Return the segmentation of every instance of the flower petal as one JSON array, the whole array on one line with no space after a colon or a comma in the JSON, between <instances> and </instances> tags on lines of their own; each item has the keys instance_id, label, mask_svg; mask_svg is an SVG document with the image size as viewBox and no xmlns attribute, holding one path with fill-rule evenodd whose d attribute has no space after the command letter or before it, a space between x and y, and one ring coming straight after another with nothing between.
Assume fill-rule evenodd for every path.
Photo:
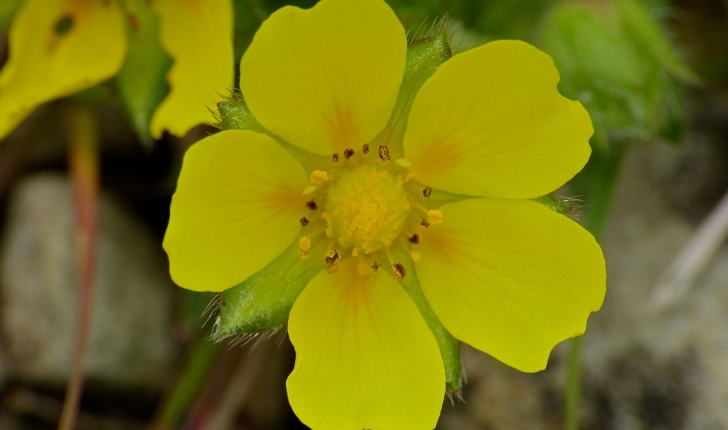
<instances>
[{"instance_id":1,"label":"flower petal","mask_svg":"<svg viewBox=\"0 0 728 430\"><path fill-rule=\"evenodd\" d=\"M505 198L534 198L555 190L580 171L588 159L591 151L588 141L593 132L589 115L579 103L564 98L557 91L559 75L550 57L527 43L516 41L496 41L455 56L440 66L433 76L423 85L413 103L404 140L405 155L423 183L450 192L469 195Z\"/></svg>"},{"instance_id":2,"label":"flower petal","mask_svg":"<svg viewBox=\"0 0 728 430\"><path fill-rule=\"evenodd\" d=\"M173 64L167 76L171 88L169 93L152 117L151 130L154 138L160 138L164 130L178 136L184 136L193 126L214 121L209 109L214 109L215 98L229 93L234 81L234 59L232 42L233 32L233 8L230 0L218 0L214 1L196 0L181 1L175 0L157 0L153 5L160 18L160 40L165 50L173 59Z\"/></svg>"},{"instance_id":3,"label":"flower petal","mask_svg":"<svg viewBox=\"0 0 728 430\"><path fill-rule=\"evenodd\" d=\"M180 286L197 291L220 291L237 285L264 267L291 244L302 228L298 221L307 209L301 191L308 181L301 165L267 136L249 131L229 130L206 138L191 147L186 153L176 192L172 200L170 221L164 240L164 248L169 256L172 279Z\"/></svg>"},{"instance_id":4,"label":"flower petal","mask_svg":"<svg viewBox=\"0 0 728 430\"><path fill-rule=\"evenodd\" d=\"M314 429L432 429L436 424L443 401L445 386L444 369L436 341L412 300L394 278L384 270L377 271L372 278L362 278L356 271L356 258L343 259L339 272L331 274L323 271L313 279L298 297L292 309L289 322L289 334L297 353L296 365L287 382L289 402L302 422Z\"/></svg>"},{"instance_id":5,"label":"flower petal","mask_svg":"<svg viewBox=\"0 0 728 430\"><path fill-rule=\"evenodd\" d=\"M550 352L557 343L583 333L590 313L600 308L605 294L605 265L601 249L592 236L575 222L534 201L478 198L441 206L444 222L421 231L421 259L415 263L415 269L426 297L442 323L455 337L522 371L532 372L544 369Z\"/></svg>"},{"instance_id":6,"label":"flower petal","mask_svg":"<svg viewBox=\"0 0 728 430\"><path fill-rule=\"evenodd\" d=\"M11 25L9 36L10 56L0 75L0 139L10 132L40 104L61 97L77 92L95 85L114 75L122 65L127 45L123 15L118 3L101 0L72 0L60 1L28 0L22 6Z\"/></svg>"},{"instance_id":7,"label":"flower petal","mask_svg":"<svg viewBox=\"0 0 728 430\"><path fill-rule=\"evenodd\" d=\"M290 6L279 9L266 20L256 34L241 62L241 89L251 111L264 127L295 145L315 153L326 155L349 148L359 148L377 135L387 123L396 100L404 69L406 52L406 35L397 18L385 2L380 0L322 0L311 9L305 10Z\"/></svg>"}]
</instances>

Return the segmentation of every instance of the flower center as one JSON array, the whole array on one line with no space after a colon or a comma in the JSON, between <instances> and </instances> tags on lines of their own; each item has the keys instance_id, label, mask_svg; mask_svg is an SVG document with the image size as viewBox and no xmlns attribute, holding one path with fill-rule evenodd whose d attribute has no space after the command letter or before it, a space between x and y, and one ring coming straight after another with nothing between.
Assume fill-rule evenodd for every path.
<instances>
[{"instance_id":1,"label":"flower center","mask_svg":"<svg viewBox=\"0 0 728 430\"><path fill-rule=\"evenodd\" d=\"M359 249L367 254L390 245L401 233L409 214L410 206L401 177L371 165L364 164L342 174L329 189L325 209L330 223L331 237L336 238L343 247Z\"/></svg>"}]
</instances>

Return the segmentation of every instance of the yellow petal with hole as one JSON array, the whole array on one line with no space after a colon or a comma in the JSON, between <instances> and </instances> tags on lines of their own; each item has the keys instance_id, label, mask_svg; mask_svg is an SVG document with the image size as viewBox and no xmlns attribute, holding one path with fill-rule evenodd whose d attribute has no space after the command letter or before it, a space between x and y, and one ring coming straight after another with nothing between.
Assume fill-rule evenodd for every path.
<instances>
[{"instance_id":1,"label":"yellow petal with hole","mask_svg":"<svg viewBox=\"0 0 728 430\"><path fill-rule=\"evenodd\" d=\"M605 264L600 247L589 233L575 222L533 201L478 198L445 205L441 208L444 215L443 223L422 230L420 247L421 257L415 264L415 269L425 295L442 324L457 338L521 371L534 372L545 368L550 352L557 343L585 332L588 315L601 307L605 293Z\"/></svg>"},{"instance_id":2,"label":"yellow petal with hole","mask_svg":"<svg viewBox=\"0 0 728 430\"><path fill-rule=\"evenodd\" d=\"M159 16L160 28L160 40L164 49L173 58L173 64L167 76L170 87L170 92L154 113L151 124L151 133L156 138L160 138L164 130L178 136L183 136L193 127L202 123L209 123L215 121L209 109L215 109L215 101L229 94L234 81L234 61L232 40L233 34L233 8L230 0L207 1L203 0L156 0L152 5Z\"/></svg>"},{"instance_id":3,"label":"yellow petal with hole","mask_svg":"<svg viewBox=\"0 0 728 430\"><path fill-rule=\"evenodd\" d=\"M457 55L440 66L420 90L413 103L404 140L405 155L422 182L435 188L466 195L508 198L533 198L552 192L580 171L588 159L591 151L588 141L593 132L590 117L580 103L563 98L557 91L559 75L550 57L532 46L520 41L496 41Z\"/></svg>"},{"instance_id":4,"label":"yellow petal with hole","mask_svg":"<svg viewBox=\"0 0 728 430\"><path fill-rule=\"evenodd\" d=\"M322 0L311 9L305 10L289 6L279 9L266 20L256 34L241 62L241 89L252 113L264 127L295 145L312 152L324 155L342 151L347 148L358 149L377 135L386 125L394 106L403 76L406 52L406 36L401 24L389 6L383 0Z\"/></svg>"},{"instance_id":5,"label":"yellow petal with hole","mask_svg":"<svg viewBox=\"0 0 728 430\"><path fill-rule=\"evenodd\" d=\"M192 146L185 155L175 194L172 199L170 219L163 244L169 258L172 278L181 287L198 291L221 291L239 284L269 263L299 237L301 227L299 220L308 210L300 190L307 184L307 177L300 164L268 136L250 131L230 130L206 138Z\"/></svg>"},{"instance_id":6,"label":"yellow petal with hole","mask_svg":"<svg viewBox=\"0 0 728 430\"><path fill-rule=\"evenodd\" d=\"M295 368L287 380L288 397L294 411L304 424L318 430L405 429L431 429L435 427L442 405L445 389L444 369L436 341L414 303L399 283L386 270L379 270L370 277L361 277L356 270L357 259L349 258L341 261L341 268L333 274L323 271L310 282L296 300L290 314L289 333L297 354Z\"/></svg>"},{"instance_id":7,"label":"yellow petal with hole","mask_svg":"<svg viewBox=\"0 0 728 430\"><path fill-rule=\"evenodd\" d=\"M121 9L116 1L95 0L27 0L18 12L9 30L9 59L0 73L0 139L10 132L40 104L61 97L89 88L113 76L121 67L127 48L124 19Z\"/></svg>"}]
</instances>

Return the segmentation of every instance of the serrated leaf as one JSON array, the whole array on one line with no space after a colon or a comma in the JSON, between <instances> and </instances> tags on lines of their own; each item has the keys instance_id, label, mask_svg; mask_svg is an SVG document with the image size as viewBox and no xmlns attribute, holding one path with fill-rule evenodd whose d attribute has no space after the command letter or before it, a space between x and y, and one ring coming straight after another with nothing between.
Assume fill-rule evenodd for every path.
<instances>
[{"instance_id":1,"label":"serrated leaf","mask_svg":"<svg viewBox=\"0 0 728 430\"><path fill-rule=\"evenodd\" d=\"M435 337L439 346L445 369L447 389L453 392L459 392L462 388L461 373L462 369L460 357L460 342L450 334L447 330L440 322L427 301L420 287L410 255L405 251L401 249L394 253L394 259L405 268L406 276L400 281L419 309L428 326Z\"/></svg>"},{"instance_id":2,"label":"serrated leaf","mask_svg":"<svg viewBox=\"0 0 728 430\"><path fill-rule=\"evenodd\" d=\"M297 238L284 252L263 269L240 284L222 293L220 319L214 337L220 339L230 336L274 329L284 324L287 320L292 306L297 296L314 276L327 266L323 257L326 252L326 241L316 241L311 248L309 258L301 259Z\"/></svg>"},{"instance_id":3,"label":"serrated leaf","mask_svg":"<svg viewBox=\"0 0 728 430\"><path fill-rule=\"evenodd\" d=\"M165 76L171 65L172 61L163 49L158 38L158 18L152 11L148 1L144 0L135 0L127 3L128 27L128 53L124 64L115 79L121 100L134 128L140 137L145 140L149 138L150 134L149 128L152 115L166 95L169 89Z\"/></svg>"}]
</instances>

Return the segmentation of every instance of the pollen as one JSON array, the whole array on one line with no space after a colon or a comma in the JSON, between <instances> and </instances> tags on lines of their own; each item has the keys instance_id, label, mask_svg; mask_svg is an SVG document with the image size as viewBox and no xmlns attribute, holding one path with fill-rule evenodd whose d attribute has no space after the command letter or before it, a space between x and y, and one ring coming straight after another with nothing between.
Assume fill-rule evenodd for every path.
<instances>
[{"instance_id":1,"label":"pollen","mask_svg":"<svg viewBox=\"0 0 728 430\"><path fill-rule=\"evenodd\" d=\"M311 240L306 236L301 236L299 240L299 249L301 253L301 259L307 259L311 246Z\"/></svg>"},{"instance_id":2,"label":"pollen","mask_svg":"<svg viewBox=\"0 0 728 430\"><path fill-rule=\"evenodd\" d=\"M435 225L441 223L443 219L443 215L442 211L438 210L429 210L427 213L428 218L430 226L431 225Z\"/></svg>"},{"instance_id":3,"label":"pollen","mask_svg":"<svg viewBox=\"0 0 728 430\"><path fill-rule=\"evenodd\" d=\"M328 197L325 208L332 235L343 248L357 248L367 254L389 246L401 233L410 211L410 205L400 177L371 165L363 164L349 171L344 172L328 190Z\"/></svg>"},{"instance_id":4,"label":"pollen","mask_svg":"<svg viewBox=\"0 0 728 430\"><path fill-rule=\"evenodd\" d=\"M316 185L320 184L328 179L328 175L326 171L315 170L311 173L310 178L310 182L315 185Z\"/></svg>"}]
</instances>

